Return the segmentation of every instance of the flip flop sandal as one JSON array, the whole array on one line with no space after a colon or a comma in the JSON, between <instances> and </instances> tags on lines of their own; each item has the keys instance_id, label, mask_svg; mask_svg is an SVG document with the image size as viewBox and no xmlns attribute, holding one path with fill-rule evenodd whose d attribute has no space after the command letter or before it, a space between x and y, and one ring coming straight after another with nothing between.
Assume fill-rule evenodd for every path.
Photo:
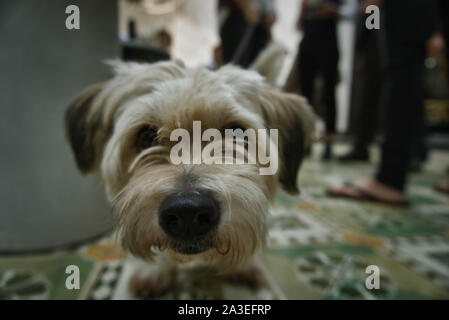
<instances>
[{"instance_id":1,"label":"flip flop sandal","mask_svg":"<svg viewBox=\"0 0 449 320\"><path fill-rule=\"evenodd\" d=\"M437 185L433 188L437 191L444 194L449 195L449 183L445 183L446 186L443 186L443 183L441 183Z\"/></svg>"},{"instance_id":2,"label":"flip flop sandal","mask_svg":"<svg viewBox=\"0 0 449 320\"><path fill-rule=\"evenodd\" d=\"M352 200L359 201L367 201L387 205L398 207L408 207L410 203L406 200L397 202L390 201L386 201L378 198L368 193L350 182L345 182L343 187L352 189L353 193L359 194L358 196L354 196L354 195L343 192L334 191L330 189L327 189L327 194L332 197Z\"/></svg>"}]
</instances>

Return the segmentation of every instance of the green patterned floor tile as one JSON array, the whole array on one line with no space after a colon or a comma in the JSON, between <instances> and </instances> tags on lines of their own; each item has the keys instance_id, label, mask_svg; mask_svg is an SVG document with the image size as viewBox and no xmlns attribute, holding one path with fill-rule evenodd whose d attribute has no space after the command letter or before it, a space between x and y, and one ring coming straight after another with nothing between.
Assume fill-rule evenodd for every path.
<instances>
[{"instance_id":1,"label":"green patterned floor tile","mask_svg":"<svg viewBox=\"0 0 449 320\"><path fill-rule=\"evenodd\" d=\"M270 272L280 285L284 284L283 292L287 292L290 299L299 297L304 293L299 291L306 290L307 294L315 298L328 299L414 299L418 298L427 299L435 298L449 299L449 292L430 282L424 277L414 272L404 265L396 261L389 256L368 248L348 245L320 245L318 246L294 247L269 250L270 256L267 260L277 261L283 260L282 270L278 268L279 263L266 263L271 267ZM377 265L380 270L380 288L368 290L365 285L367 275L366 270L369 265ZM289 285L288 279L293 279L301 284L295 285L297 291L293 290L293 286Z\"/></svg>"},{"instance_id":2,"label":"green patterned floor tile","mask_svg":"<svg viewBox=\"0 0 449 320\"><path fill-rule=\"evenodd\" d=\"M432 298L449 299L449 197L435 191L433 186L442 179L443 162L449 164L449 153L433 152L423 172L411 175L407 192L411 204L409 208L398 208L367 202L359 202L328 197L326 187L371 176L375 171L375 165L363 163L342 164L337 162L322 162L308 159L303 165L299 177L300 195L289 195L279 190L272 208L268 224L269 232L266 250L258 255L258 264L264 275L264 280L258 288L251 288L242 284L232 284L217 278L204 268L186 268L181 271L177 283L172 290L161 298L166 299L428 299ZM31 257L0 258L0 299L40 298L45 299L135 299L128 290L128 281L132 271L126 254L108 238L75 251ZM72 264L80 266L82 291L70 291L65 288L65 267ZM366 268L369 264L379 266L381 273L381 290L368 290L365 286Z\"/></svg>"},{"instance_id":3,"label":"green patterned floor tile","mask_svg":"<svg viewBox=\"0 0 449 320\"><path fill-rule=\"evenodd\" d=\"M93 262L86 259L75 252L69 253L59 253L55 254L38 256L15 258L0 258L0 299L76 299L81 292L78 290L70 290L66 288L65 284L68 274L65 273L67 266L72 265L78 266L80 271L80 286L84 285L93 267Z\"/></svg>"}]
</instances>

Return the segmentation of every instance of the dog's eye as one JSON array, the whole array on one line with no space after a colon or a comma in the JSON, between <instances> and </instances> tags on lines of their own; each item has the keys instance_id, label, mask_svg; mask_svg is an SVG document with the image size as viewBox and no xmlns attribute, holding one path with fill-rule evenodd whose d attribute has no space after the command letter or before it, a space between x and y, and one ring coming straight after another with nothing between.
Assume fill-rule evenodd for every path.
<instances>
[{"instance_id":1,"label":"dog's eye","mask_svg":"<svg viewBox=\"0 0 449 320\"><path fill-rule=\"evenodd\" d=\"M157 136L157 130L153 128L149 127L144 127L146 128L141 129L138 134L136 147L139 152L146 149L152 147Z\"/></svg>"},{"instance_id":2,"label":"dog's eye","mask_svg":"<svg viewBox=\"0 0 449 320\"><path fill-rule=\"evenodd\" d=\"M226 129L237 130L239 129L243 131L243 133L246 129L242 126L237 124L234 124L226 126L225 130Z\"/></svg>"}]
</instances>

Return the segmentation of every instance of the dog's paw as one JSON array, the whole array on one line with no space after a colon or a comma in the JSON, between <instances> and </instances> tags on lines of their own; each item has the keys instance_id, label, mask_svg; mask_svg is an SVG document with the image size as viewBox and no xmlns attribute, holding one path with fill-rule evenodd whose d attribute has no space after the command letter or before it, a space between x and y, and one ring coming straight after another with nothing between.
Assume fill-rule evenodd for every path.
<instances>
[{"instance_id":1,"label":"dog's paw","mask_svg":"<svg viewBox=\"0 0 449 320\"><path fill-rule=\"evenodd\" d=\"M157 298L162 296L170 291L174 287L176 280L176 271L169 271L171 272L158 273L158 272L147 275L143 275L139 272L136 272L131 278L129 284L129 290L135 297L140 298Z\"/></svg>"},{"instance_id":2,"label":"dog's paw","mask_svg":"<svg viewBox=\"0 0 449 320\"><path fill-rule=\"evenodd\" d=\"M224 281L239 285L243 285L254 289L260 287L263 282L264 282L264 278L263 274L261 270L255 266L251 266L251 267L243 269L239 269L230 271L222 276Z\"/></svg>"}]
</instances>

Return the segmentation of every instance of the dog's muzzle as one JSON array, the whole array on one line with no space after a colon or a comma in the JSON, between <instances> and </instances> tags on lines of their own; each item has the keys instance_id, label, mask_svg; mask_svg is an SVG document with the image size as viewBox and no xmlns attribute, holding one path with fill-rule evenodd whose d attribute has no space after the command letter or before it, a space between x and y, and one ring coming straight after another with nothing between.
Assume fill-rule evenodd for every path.
<instances>
[{"instance_id":1,"label":"dog's muzzle","mask_svg":"<svg viewBox=\"0 0 449 320\"><path fill-rule=\"evenodd\" d=\"M169 195L163 200L159 209L159 223L161 227L168 236L173 239L176 244L172 249L180 253L187 254L196 254L210 249L212 243L207 236L215 229L220 220L220 212L218 203L211 195L197 191L192 192L181 192Z\"/></svg>"}]
</instances>

